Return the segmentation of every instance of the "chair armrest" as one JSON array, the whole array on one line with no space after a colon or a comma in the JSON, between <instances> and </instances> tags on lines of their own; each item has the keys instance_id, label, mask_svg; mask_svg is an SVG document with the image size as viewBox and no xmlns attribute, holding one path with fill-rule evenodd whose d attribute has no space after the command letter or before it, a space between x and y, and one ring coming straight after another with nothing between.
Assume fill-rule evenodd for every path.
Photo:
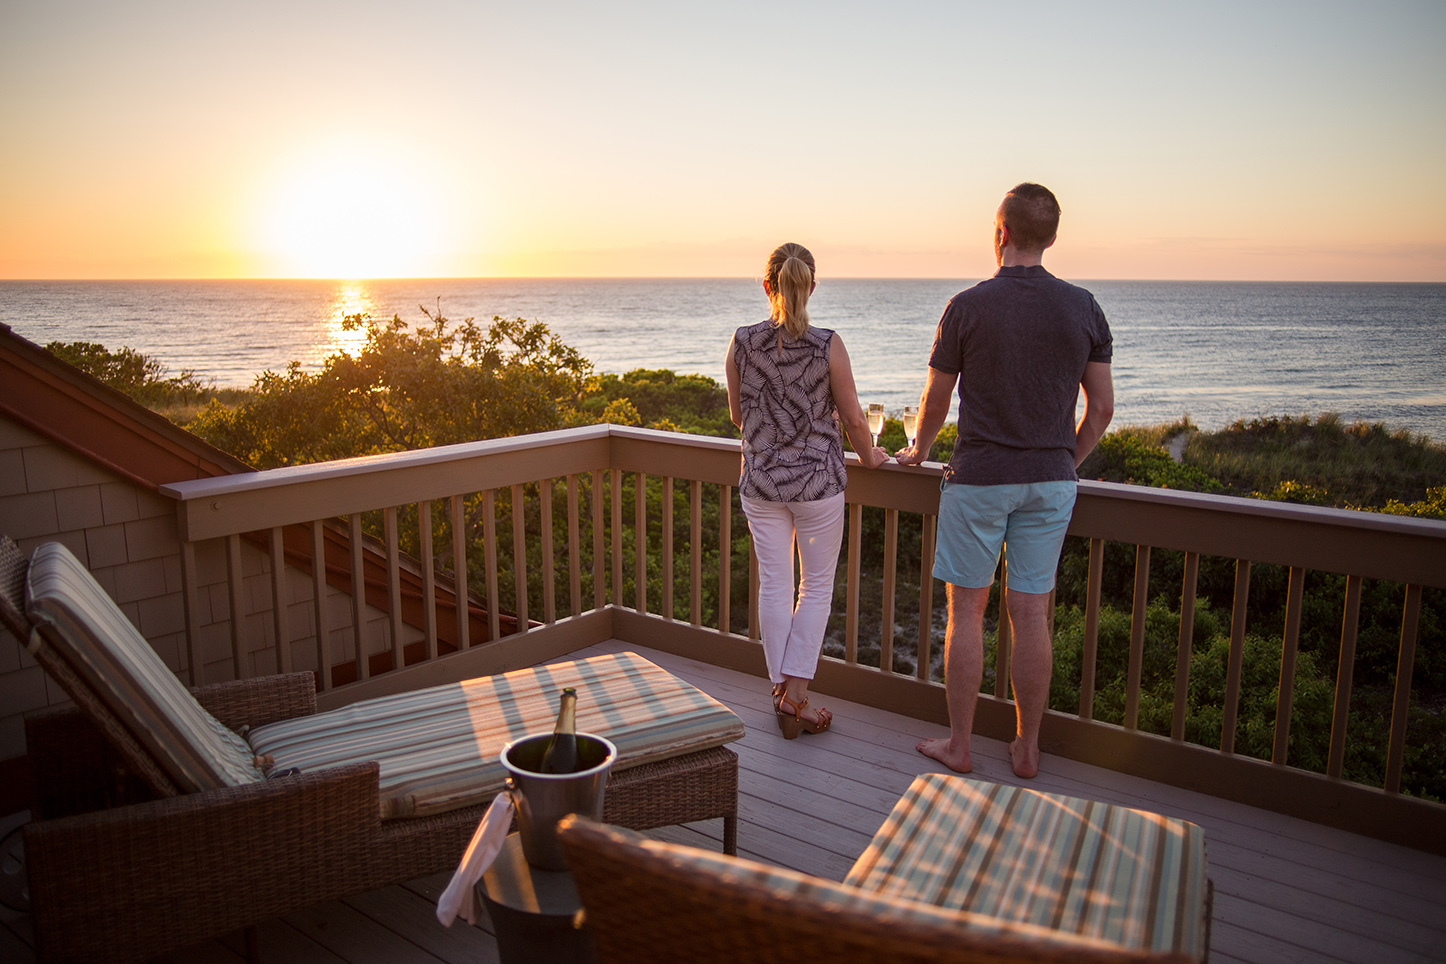
<instances>
[{"instance_id":1,"label":"chair armrest","mask_svg":"<svg viewBox=\"0 0 1446 964\"><path fill-rule=\"evenodd\" d=\"M258 783L156 800L73 817L32 822L24 830L37 956L43 960L140 960L352 891L351 879L375 847L379 830L378 765L366 762Z\"/></svg>"},{"instance_id":2,"label":"chair armrest","mask_svg":"<svg viewBox=\"0 0 1446 964\"><path fill-rule=\"evenodd\" d=\"M256 727L279 720L315 714L316 698L314 676L310 671L245 679L193 687L191 691L201 705L224 725L238 731L245 726Z\"/></svg>"}]
</instances>

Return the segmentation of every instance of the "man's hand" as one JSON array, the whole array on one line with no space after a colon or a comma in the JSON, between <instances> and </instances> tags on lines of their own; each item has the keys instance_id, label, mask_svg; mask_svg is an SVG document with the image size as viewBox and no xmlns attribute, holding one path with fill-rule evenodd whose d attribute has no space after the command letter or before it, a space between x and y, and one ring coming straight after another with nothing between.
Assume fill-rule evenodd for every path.
<instances>
[{"instance_id":1,"label":"man's hand","mask_svg":"<svg viewBox=\"0 0 1446 964\"><path fill-rule=\"evenodd\" d=\"M959 375L946 373L929 367L925 389L921 398L916 427L916 434L913 444L902 449L896 454L896 459L900 465L917 465L926 460L950 410L954 387Z\"/></svg>"},{"instance_id":2,"label":"man's hand","mask_svg":"<svg viewBox=\"0 0 1446 964\"><path fill-rule=\"evenodd\" d=\"M901 449L895 454L895 458L898 463L902 465L915 465L926 461L929 453L927 449L920 451L917 441L915 445L907 446Z\"/></svg>"}]
</instances>

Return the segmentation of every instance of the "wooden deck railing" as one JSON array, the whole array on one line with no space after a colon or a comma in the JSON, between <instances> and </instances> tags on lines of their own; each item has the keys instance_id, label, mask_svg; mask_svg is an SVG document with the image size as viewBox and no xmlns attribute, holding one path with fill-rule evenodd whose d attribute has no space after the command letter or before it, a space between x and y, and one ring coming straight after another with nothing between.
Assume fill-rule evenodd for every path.
<instances>
[{"instance_id":1,"label":"wooden deck railing","mask_svg":"<svg viewBox=\"0 0 1446 964\"><path fill-rule=\"evenodd\" d=\"M192 677L310 668L317 672L322 706L524 666L613 638L763 675L762 649L756 644L756 569L746 557L746 528L735 507L740 448L737 441L596 425L579 429L170 485L161 490L178 500ZM1446 807L1399 793L1422 587L1446 587L1446 523L1109 484L1083 482L1069 534L1090 540L1083 657L1077 713L1048 713L1043 750L1414 846L1446 853ZM823 692L922 719L947 723L943 686L929 679L932 611L938 601L930 571L940 468L890 466L867 472L850 455L843 658L824 660L815 686ZM1388 759L1383 786L1367 787L1340 778L1349 729L1357 613L1363 579L1401 583L1403 608ZM1325 774L1300 770L1287 759L1305 572L1344 573L1346 579L1330 753ZM1272 760L1266 762L1234 752L1251 566L1290 567ZM1203 556L1234 560L1236 577L1220 746L1204 747L1185 741L1196 575ZM1184 552L1180 628L1171 735L1141 732L1139 707L1146 607L1151 597L1151 552ZM1094 720L1101 581L1106 543L1134 546L1137 560L1123 725ZM1013 709L1008 696L1008 623L1000 619L994 694L981 696L975 732L1003 740L1013 733ZM914 673L893 673L897 595L903 586L919 599ZM351 593L351 618L335 621L326 604L327 585L360 586L369 567L386 575L369 593ZM229 608L229 655L205 652L202 613ZM879 666L859 662L860 626L878 619ZM921 551L898 573L901 519L917 529ZM268 596L243 561L244 546L261 546ZM882 546L865 546L864 509L883 514ZM296 551L286 554L287 533L311 549L300 558L311 579L295 578ZM348 574L327 563L327 542L347 545ZM879 578L877 611L861 605L861 584ZM333 668L353 665L355 682L335 686ZM224 586L207 585L204 572L221 567ZM295 585L311 586L298 619ZM864 551L883 565L865 572ZM220 595L230 606L206 606Z\"/></svg>"}]
</instances>

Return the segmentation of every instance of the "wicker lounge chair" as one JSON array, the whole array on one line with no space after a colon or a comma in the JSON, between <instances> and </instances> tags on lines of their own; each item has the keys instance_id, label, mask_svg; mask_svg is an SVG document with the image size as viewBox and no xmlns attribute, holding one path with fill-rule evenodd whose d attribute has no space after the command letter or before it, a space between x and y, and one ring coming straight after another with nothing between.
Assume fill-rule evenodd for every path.
<instances>
[{"instance_id":1,"label":"wicker lounge chair","mask_svg":"<svg viewBox=\"0 0 1446 964\"><path fill-rule=\"evenodd\" d=\"M104 693L108 668L77 661L73 636L81 630L39 610L33 578L60 555L53 545L39 548L30 564L9 539L0 538L0 616L77 705L29 716L25 733L35 799L25 841L36 952L40 960L136 962L327 900L455 867L497 786L467 787L469 774L453 772L430 782L388 772L424 752L310 767L279 777L201 789L191 786L205 768L245 767L232 761L182 758L196 747L159 743L144 706L139 721L115 710L116 693ZM606 819L638 829L723 817L725 851L736 852L737 756L721 744L690 749L673 730L656 724L616 733L594 726L619 743L621 756L607 795ZM300 673L215 684L186 691L168 670L159 685L176 705L162 709L199 719L200 741L272 734L278 771L309 753L304 736L342 713L332 731L349 732L370 710L404 720L418 694L384 698L317 715L312 674ZM618 667L603 657L434 688L468 692L467 713L478 716L478 694L523 693L505 707L512 724L535 727L555 713L553 695L528 697L526 687L580 673L579 685L615 685L593 679L611 672L649 686L646 699L709 699L630 653ZM742 722L727 723L710 708L719 743L741 736ZM80 593L101 594L95 606L115 608L82 569ZM633 764L622 747L634 741ZM272 762L258 752L254 763Z\"/></svg>"},{"instance_id":2,"label":"wicker lounge chair","mask_svg":"<svg viewBox=\"0 0 1446 964\"><path fill-rule=\"evenodd\" d=\"M937 774L917 778L842 883L658 841L576 816L565 817L559 832L602 964L657 962L788 964L804 959L843 964L883 961L934 964L962 962L1202 962L1208 955L1211 890L1205 874L1203 834L1192 824L1126 808Z\"/></svg>"}]
</instances>

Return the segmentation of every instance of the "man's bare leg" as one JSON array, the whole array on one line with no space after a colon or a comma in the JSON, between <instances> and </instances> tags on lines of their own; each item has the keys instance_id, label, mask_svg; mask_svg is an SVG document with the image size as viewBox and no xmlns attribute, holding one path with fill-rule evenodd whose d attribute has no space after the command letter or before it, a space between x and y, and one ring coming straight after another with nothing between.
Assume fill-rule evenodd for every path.
<instances>
[{"instance_id":1,"label":"man's bare leg","mask_svg":"<svg viewBox=\"0 0 1446 964\"><path fill-rule=\"evenodd\" d=\"M1011 654L1011 678L1017 711L1017 734L1009 749L1015 774L1022 778L1032 778L1037 775L1039 762L1039 732L1048 700L1052 668L1052 642L1048 633L1047 617L1050 595L1019 592L1009 589L1007 605L1013 637L1013 646Z\"/></svg>"},{"instance_id":2,"label":"man's bare leg","mask_svg":"<svg viewBox=\"0 0 1446 964\"><path fill-rule=\"evenodd\" d=\"M983 617L989 594L989 587L975 589L946 584L948 611L945 658L946 695L951 727L950 737L923 740L915 746L919 752L961 774L972 771L970 748L973 720L983 673Z\"/></svg>"}]
</instances>

